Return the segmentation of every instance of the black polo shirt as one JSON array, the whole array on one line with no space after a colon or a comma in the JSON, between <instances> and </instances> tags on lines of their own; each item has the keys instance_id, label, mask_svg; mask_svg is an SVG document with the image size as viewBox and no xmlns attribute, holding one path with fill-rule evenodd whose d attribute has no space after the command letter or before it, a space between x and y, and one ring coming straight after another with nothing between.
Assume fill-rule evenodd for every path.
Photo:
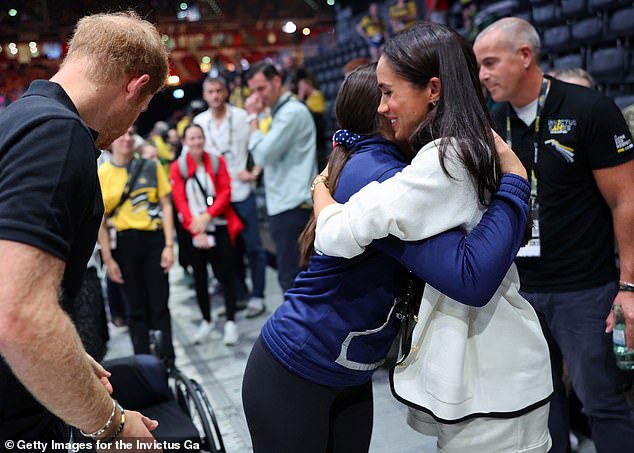
<instances>
[{"instance_id":1,"label":"black polo shirt","mask_svg":"<svg viewBox=\"0 0 634 453\"><path fill-rule=\"evenodd\" d=\"M538 180L538 191L541 249L541 258L517 258L522 289L531 292L562 292L586 289L602 285L617 278L614 251L614 238L611 212L597 186L592 171L619 165L634 158L634 146L626 123L620 111L611 99L594 90L552 79L540 122L538 164L535 170ZM513 109L502 105L493 115L497 130L503 138L506 134L506 114L510 112L513 148L530 174L533 167L535 125L527 126L516 115Z\"/></svg>"},{"instance_id":2,"label":"black polo shirt","mask_svg":"<svg viewBox=\"0 0 634 453\"><path fill-rule=\"evenodd\" d=\"M72 300L80 288L88 260L93 250L103 211L103 205L98 181L96 160L100 153L95 144L95 133L81 120L75 106L59 84L40 80L32 83L25 95L0 113L0 239L18 242L33 246L64 261L65 271L61 288ZM0 360L0 439L48 438L54 419L24 388L13 375L4 360Z\"/></svg>"}]
</instances>

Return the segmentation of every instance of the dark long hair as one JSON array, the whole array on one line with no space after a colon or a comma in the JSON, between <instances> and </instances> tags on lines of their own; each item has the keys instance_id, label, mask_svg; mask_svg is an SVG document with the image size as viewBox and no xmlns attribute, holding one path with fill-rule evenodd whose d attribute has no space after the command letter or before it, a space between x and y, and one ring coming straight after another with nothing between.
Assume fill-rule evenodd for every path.
<instances>
[{"instance_id":1,"label":"dark long hair","mask_svg":"<svg viewBox=\"0 0 634 453\"><path fill-rule=\"evenodd\" d=\"M441 95L437 106L430 109L429 113L409 139L411 146L417 151L432 140L441 138L440 151L440 161L445 174L451 177L445 165L447 148L451 139L456 140L459 148L458 157L476 183L479 200L484 205L488 204L488 194L496 191L499 184L499 163L491 130L492 124L487 110L478 75L478 65L474 54L468 42L449 27L431 22L424 22L395 36L385 46L383 56L398 75L418 88L425 88L432 77L439 77L441 86Z\"/></svg>"},{"instance_id":2,"label":"dark long hair","mask_svg":"<svg viewBox=\"0 0 634 453\"><path fill-rule=\"evenodd\" d=\"M335 110L338 126L351 132L363 135L377 132L379 125L379 116L377 110L380 100L380 92L376 79L376 64L367 64L359 67L349 74L343 81L336 98ZM329 180L328 184L330 193L334 195L342 170L352 154L351 150L342 145L337 145L330 154L328 162ZM313 215L299 237L300 259L301 265L307 265L314 248L316 221Z\"/></svg>"}]
</instances>

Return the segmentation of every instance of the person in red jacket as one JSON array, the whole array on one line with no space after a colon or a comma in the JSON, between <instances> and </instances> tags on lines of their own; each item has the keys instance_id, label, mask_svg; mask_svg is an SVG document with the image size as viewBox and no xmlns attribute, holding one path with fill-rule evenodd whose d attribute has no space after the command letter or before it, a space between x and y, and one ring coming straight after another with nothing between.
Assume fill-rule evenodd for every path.
<instances>
[{"instance_id":1,"label":"person in red jacket","mask_svg":"<svg viewBox=\"0 0 634 453\"><path fill-rule=\"evenodd\" d=\"M183 135L183 144L188 147L188 152L172 163L170 173L173 189L173 197L182 225L191 233L193 242L192 263L197 301L201 310L203 319L193 338L193 343L199 344L212 333L214 326L211 316L208 287L207 263L211 263L214 274L223 288L227 320L224 327L224 344L233 346L238 340L238 330L235 323L236 301L235 279L232 273L235 253L233 243L235 237L243 228L242 223L230 204L230 179L224 159L220 157L212 157L204 149L205 138L202 128L194 123L185 128Z\"/></svg>"}]
</instances>

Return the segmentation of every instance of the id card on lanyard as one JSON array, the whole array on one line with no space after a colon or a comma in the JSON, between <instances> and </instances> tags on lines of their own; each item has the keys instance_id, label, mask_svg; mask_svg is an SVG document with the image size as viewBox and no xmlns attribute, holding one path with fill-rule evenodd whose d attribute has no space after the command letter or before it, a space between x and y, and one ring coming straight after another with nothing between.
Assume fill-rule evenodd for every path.
<instances>
[{"instance_id":1,"label":"id card on lanyard","mask_svg":"<svg viewBox=\"0 0 634 453\"><path fill-rule=\"evenodd\" d=\"M541 257L540 226L539 219L538 182L537 170L539 160L538 156L539 146L540 121L548 90L549 80L543 77L537 106L533 142L533 165L530 171L530 176L531 190L529 204L529 208L532 222L531 237L527 244L519 249L517 257ZM506 142L512 149L511 124L509 110L511 106L507 106L506 125Z\"/></svg>"}]
</instances>

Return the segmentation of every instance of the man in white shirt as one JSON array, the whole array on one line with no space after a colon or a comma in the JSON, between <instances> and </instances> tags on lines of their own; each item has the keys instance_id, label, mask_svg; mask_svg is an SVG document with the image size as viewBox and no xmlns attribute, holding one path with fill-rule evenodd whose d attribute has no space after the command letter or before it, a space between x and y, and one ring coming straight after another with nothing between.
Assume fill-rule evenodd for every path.
<instances>
[{"instance_id":1,"label":"man in white shirt","mask_svg":"<svg viewBox=\"0 0 634 453\"><path fill-rule=\"evenodd\" d=\"M264 296L266 253L262 245L259 232L255 198L252 188L252 183L256 178L253 172L247 170L249 130L246 111L227 103L229 93L224 78L207 78L203 84L203 97L209 108L194 117L193 122L201 126L205 135L205 150L224 158L231 178L231 202L244 224L243 237L250 267L252 283L252 292L247 308L247 317L258 316L264 312Z\"/></svg>"}]
</instances>

